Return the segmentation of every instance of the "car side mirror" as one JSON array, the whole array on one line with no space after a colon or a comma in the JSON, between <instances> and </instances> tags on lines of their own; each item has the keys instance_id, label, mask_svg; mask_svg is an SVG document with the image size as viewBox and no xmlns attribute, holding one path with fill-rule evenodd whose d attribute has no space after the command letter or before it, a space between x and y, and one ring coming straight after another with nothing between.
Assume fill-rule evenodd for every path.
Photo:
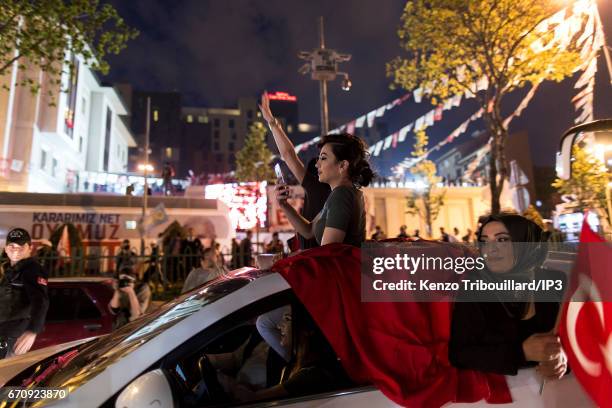
<instances>
[{"instance_id":1,"label":"car side mirror","mask_svg":"<svg viewBox=\"0 0 612 408\"><path fill-rule=\"evenodd\" d=\"M155 369L144 374L132 381L118 396L115 405L116 408L175 408L171 386L166 374L160 369Z\"/></svg>"}]
</instances>

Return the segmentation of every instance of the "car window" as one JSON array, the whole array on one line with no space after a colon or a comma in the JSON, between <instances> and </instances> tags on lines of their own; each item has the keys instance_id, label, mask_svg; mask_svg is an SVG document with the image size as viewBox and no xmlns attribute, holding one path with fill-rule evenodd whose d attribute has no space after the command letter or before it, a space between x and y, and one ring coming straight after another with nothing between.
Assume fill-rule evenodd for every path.
<instances>
[{"instance_id":1,"label":"car window","mask_svg":"<svg viewBox=\"0 0 612 408\"><path fill-rule=\"evenodd\" d=\"M86 294L82 288L70 287L53 287L49 289L50 302L46 320L48 322L57 322L68 321L76 319L97 319L101 317L101 313L93 303L89 296Z\"/></svg>"},{"instance_id":2,"label":"car window","mask_svg":"<svg viewBox=\"0 0 612 408\"><path fill-rule=\"evenodd\" d=\"M251 403L264 400L275 401L298 398L349 389L354 386L348 378L335 354L321 333L317 334L316 323L307 323L304 318L292 320L291 316L297 312L301 316L306 312L291 291L264 299L225 317L214 325L204 330L174 352L162 363L162 367L172 379L174 396L182 407L214 406L241 403ZM289 363L276 353L272 343L283 347L282 336L288 336L299 342L292 346L284 344L292 350ZM297 355L310 347L317 349L301 359ZM244 393L244 389L253 390L267 390L266 394ZM282 323L272 324L279 317L285 320L285 329L281 328ZM285 391L273 394L279 383ZM295 324L307 324L300 330L296 330ZM287 333L288 326L294 327ZM279 343L274 340L278 335Z\"/></svg>"},{"instance_id":3,"label":"car window","mask_svg":"<svg viewBox=\"0 0 612 408\"><path fill-rule=\"evenodd\" d=\"M209 304L247 285L255 276L244 275L230 279L218 279L204 286L182 295L174 301L164 304L157 310L140 318L101 338L90 346L84 349L72 360L66 366L40 381L35 387L67 387L72 391L87 382L119 359L140 347L150 339L165 330Z\"/></svg>"}]
</instances>

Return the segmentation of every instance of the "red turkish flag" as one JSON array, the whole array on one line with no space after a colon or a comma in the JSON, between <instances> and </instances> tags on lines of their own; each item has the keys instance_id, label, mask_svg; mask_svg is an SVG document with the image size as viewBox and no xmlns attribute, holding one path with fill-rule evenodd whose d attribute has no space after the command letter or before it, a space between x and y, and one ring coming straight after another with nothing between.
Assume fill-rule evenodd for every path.
<instances>
[{"instance_id":1,"label":"red turkish flag","mask_svg":"<svg viewBox=\"0 0 612 408\"><path fill-rule=\"evenodd\" d=\"M331 244L308 250L275 263L272 269L283 276L311 315L335 351L350 378L357 384L373 384L385 395L397 404L408 407L440 407L450 402L474 402L483 399L490 403L508 403L512 400L504 375L457 369L451 365L448 359L448 343L450 336L452 306L451 302L363 302L361 295L361 249L341 244ZM437 243L431 243L439 255L444 256L453 253L450 246Z\"/></svg>"},{"instance_id":2,"label":"red turkish flag","mask_svg":"<svg viewBox=\"0 0 612 408\"><path fill-rule=\"evenodd\" d=\"M567 354L569 365L580 383L596 404L601 407L612 407L612 398L609 393L612 388L612 302L608 302L612 293L612 249L604 239L591 230L585 217L580 236L580 245L570 284L571 301L564 303L560 323L559 332L563 346Z\"/></svg>"}]
</instances>

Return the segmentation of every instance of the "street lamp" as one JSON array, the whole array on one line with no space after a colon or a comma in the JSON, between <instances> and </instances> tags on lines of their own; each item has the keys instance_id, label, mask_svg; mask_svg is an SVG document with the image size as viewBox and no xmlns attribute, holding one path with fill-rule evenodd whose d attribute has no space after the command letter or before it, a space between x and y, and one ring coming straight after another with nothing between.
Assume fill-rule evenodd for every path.
<instances>
[{"instance_id":1,"label":"street lamp","mask_svg":"<svg viewBox=\"0 0 612 408\"><path fill-rule=\"evenodd\" d=\"M139 164L138 166L138 170L142 171L146 170L147 172L151 173L155 170L154 169L153 165L149 164Z\"/></svg>"},{"instance_id":2,"label":"street lamp","mask_svg":"<svg viewBox=\"0 0 612 408\"><path fill-rule=\"evenodd\" d=\"M311 74L311 79L319 81L320 87L321 119L321 134L326 135L329 130L329 119L327 95L327 81L331 81L335 80L337 75L341 75L344 77L341 86L344 91L350 90L352 84L347 73L338 71L338 63L350 61L352 55L348 54L342 54L332 49L325 48L323 20L323 17L319 17L319 48L309 51L302 51L297 54L299 58L308 61L298 71L301 75Z\"/></svg>"}]
</instances>

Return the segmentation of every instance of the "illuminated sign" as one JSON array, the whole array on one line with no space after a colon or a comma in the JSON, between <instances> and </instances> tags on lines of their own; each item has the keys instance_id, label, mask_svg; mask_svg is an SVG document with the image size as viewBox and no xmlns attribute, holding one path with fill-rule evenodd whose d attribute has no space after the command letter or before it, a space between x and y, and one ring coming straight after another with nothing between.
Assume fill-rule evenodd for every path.
<instances>
[{"instance_id":1,"label":"illuminated sign","mask_svg":"<svg viewBox=\"0 0 612 408\"><path fill-rule=\"evenodd\" d=\"M289 94L289 93L277 91L277 92L270 94L268 94L270 100L275 100L288 101L295 102L297 101L297 97Z\"/></svg>"},{"instance_id":2,"label":"illuminated sign","mask_svg":"<svg viewBox=\"0 0 612 408\"><path fill-rule=\"evenodd\" d=\"M229 208L230 212L230 219L233 229L241 229L246 230L254 228L259 218L260 227L265 227L266 220L267 206L266 183L251 183L214 184L205 186L205 199L218 199L225 203Z\"/></svg>"}]
</instances>

